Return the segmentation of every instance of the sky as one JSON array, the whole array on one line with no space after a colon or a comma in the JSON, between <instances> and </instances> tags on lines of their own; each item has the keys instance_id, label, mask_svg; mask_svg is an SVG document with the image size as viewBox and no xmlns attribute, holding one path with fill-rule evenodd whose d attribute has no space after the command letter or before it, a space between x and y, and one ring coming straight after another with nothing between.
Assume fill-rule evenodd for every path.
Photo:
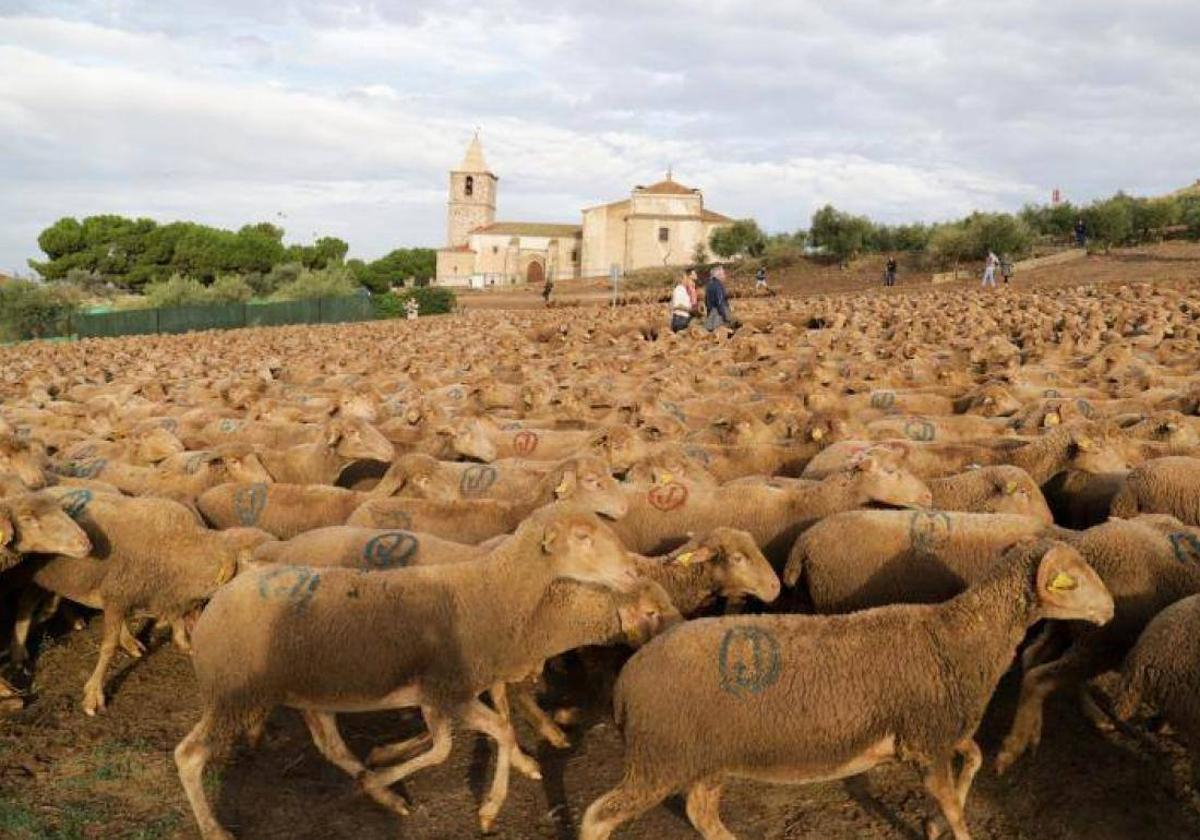
<instances>
[{"instance_id":1,"label":"sky","mask_svg":"<svg viewBox=\"0 0 1200 840\"><path fill-rule=\"evenodd\" d=\"M0 0L0 271L24 270L40 231L60 217L111 213L234 227L266 219L285 227L288 242L335 234L350 243L352 256L373 259L396 247L443 245L448 175L478 127L490 167L499 177L499 219L578 222L581 207L624 198L633 186L660 180L670 166L677 181L704 189L706 206L734 217L753 217L771 233L806 227L813 211L826 203L883 221L933 221L1049 200L1053 187L1082 202L1123 190L1151 196L1200 179L1200 6L1192 0L1028 0L636 1L631 0L340 2L336 0L81 0Z\"/></svg>"}]
</instances>

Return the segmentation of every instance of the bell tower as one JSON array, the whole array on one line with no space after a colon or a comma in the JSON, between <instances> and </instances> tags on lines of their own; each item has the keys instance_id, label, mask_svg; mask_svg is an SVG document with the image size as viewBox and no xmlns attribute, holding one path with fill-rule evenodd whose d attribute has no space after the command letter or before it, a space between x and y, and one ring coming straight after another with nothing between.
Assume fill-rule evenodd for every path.
<instances>
[{"instance_id":1,"label":"bell tower","mask_svg":"<svg viewBox=\"0 0 1200 840\"><path fill-rule=\"evenodd\" d=\"M498 178L487 169L479 136L476 132L459 167L450 172L450 188L448 208L448 246L452 248L466 246L470 232L479 227L493 223L495 219L496 191Z\"/></svg>"}]
</instances>

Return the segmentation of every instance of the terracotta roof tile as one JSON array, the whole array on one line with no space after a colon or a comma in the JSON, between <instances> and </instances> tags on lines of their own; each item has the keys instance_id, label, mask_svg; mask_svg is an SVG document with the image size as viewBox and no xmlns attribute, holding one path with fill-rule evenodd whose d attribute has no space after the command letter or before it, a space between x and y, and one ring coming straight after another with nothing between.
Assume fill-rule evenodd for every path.
<instances>
[{"instance_id":1,"label":"terracotta roof tile","mask_svg":"<svg viewBox=\"0 0 1200 840\"><path fill-rule=\"evenodd\" d=\"M669 179L647 186L640 186L635 188L635 192L653 194L692 195L700 191L687 187Z\"/></svg>"},{"instance_id":2,"label":"terracotta roof tile","mask_svg":"<svg viewBox=\"0 0 1200 840\"><path fill-rule=\"evenodd\" d=\"M504 235L519 235L543 237L573 237L582 235L582 226L577 224L564 224L529 222L494 222L494 223L476 228L471 232L475 234Z\"/></svg>"}]
</instances>

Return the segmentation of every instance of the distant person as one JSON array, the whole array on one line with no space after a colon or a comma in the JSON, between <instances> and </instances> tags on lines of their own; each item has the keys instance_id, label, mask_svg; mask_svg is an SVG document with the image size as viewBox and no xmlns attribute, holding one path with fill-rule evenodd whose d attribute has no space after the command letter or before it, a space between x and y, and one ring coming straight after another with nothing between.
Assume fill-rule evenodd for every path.
<instances>
[{"instance_id":1,"label":"distant person","mask_svg":"<svg viewBox=\"0 0 1200 840\"><path fill-rule=\"evenodd\" d=\"M713 332L718 327L722 325L732 326L732 319L729 308L726 290L723 281L725 272L723 266L717 266L711 271L710 276L706 284L705 301L707 312L705 327L709 332Z\"/></svg>"},{"instance_id":2,"label":"distant person","mask_svg":"<svg viewBox=\"0 0 1200 840\"><path fill-rule=\"evenodd\" d=\"M894 256L889 255L885 265L884 280L884 285L888 287L894 286L896 281L897 266L897 262Z\"/></svg>"},{"instance_id":3,"label":"distant person","mask_svg":"<svg viewBox=\"0 0 1200 840\"><path fill-rule=\"evenodd\" d=\"M418 318L419 314L419 304L415 298L410 297L405 305L406 316L407 320L414 320Z\"/></svg>"},{"instance_id":4,"label":"distant person","mask_svg":"<svg viewBox=\"0 0 1200 840\"><path fill-rule=\"evenodd\" d=\"M1079 218L1075 224L1074 231L1076 246L1081 249L1086 247L1087 233L1087 228L1083 219Z\"/></svg>"},{"instance_id":5,"label":"distant person","mask_svg":"<svg viewBox=\"0 0 1200 840\"><path fill-rule=\"evenodd\" d=\"M1000 259L1000 270L1004 285L1008 285L1014 273L1014 266L1012 260L1006 255Z\"/></svg>"},{"instance_id":6,"label":"distant person","mask_svg":"<svg viewBox=\"0 0 1200 840\"><path fill-rule=\"evenodd\" d=\"M542 291L542 295L547 306L548 305L553 291L553 283L551 279L547 277Z\"/></svg>"},{"instance_id":7,"label":"distant person","mask_svg":"<svg viewBox=\"0 0 1200 840\"><path fill-rule=\"evenodd\" d=\"M691 269L686 272L684 282L689 294L691 313L694 317L699 310L699 296L697 284L697 274L695 270Z\"/></svg>"},{"instance_id":8,"label":"distant person","mask_svg":"<svg viewBox=\"0 0 1200 840\"><path fill-rule=\"evenodd\" d=\"M673 332L679 332L686 329L689 325L693 311L694 285L692 283L692 293L689 293L688 286L691 280L690 274L684 274L679 280L672 291L670 306L670 327Z\"/></svg>"},{"instance_id":9,"label":"distant person","mask_svg":"<svg viewBox=\"0 0 1200 840\"><path fill-rule=\"evenodd\" d=\"M755 290L758 291L760 289L766 291L768 290L767 277L765 266L760 266L756 272L755 277Z\"/></svg>"},{"instance_id":10,"label":"distant person","mask_svg":"<svg viewBox=\"0 0 1200 840\"><path fill-rule=\"evenodd\" d=\"M995 288L996 284L995 275L999 260L993 251L989 250L985 263L982 285L985 288L989 286Z\"/></svg>"}]
</instances>

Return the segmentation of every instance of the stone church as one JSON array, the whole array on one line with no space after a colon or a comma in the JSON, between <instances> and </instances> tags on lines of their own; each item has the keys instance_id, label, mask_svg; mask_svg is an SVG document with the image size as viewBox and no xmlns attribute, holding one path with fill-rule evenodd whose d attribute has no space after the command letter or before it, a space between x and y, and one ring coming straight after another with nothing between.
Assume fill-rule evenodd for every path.
<instances>
[{"instance_id":1,"label":"stone church","mask_svg":"<svg viewBox=\"0 0 1200 840\"><path fill-rule=\"evenodd\" d=\"M447 227L449 244L437 252L436 285L482 288L523 283L541 285L548 276L557 280L607 276L614 264L622 273L644 268L685 265L692 262L698 245L707 245L713 229L733 222L730 218L704 208L702 191L676 183L670 176L654 185L634 187L629 198L582 210L582 224L495 221L498 177L487 168L478 134L472 140L459 167L451 171Z\"/></svg>"}]
</instances>

